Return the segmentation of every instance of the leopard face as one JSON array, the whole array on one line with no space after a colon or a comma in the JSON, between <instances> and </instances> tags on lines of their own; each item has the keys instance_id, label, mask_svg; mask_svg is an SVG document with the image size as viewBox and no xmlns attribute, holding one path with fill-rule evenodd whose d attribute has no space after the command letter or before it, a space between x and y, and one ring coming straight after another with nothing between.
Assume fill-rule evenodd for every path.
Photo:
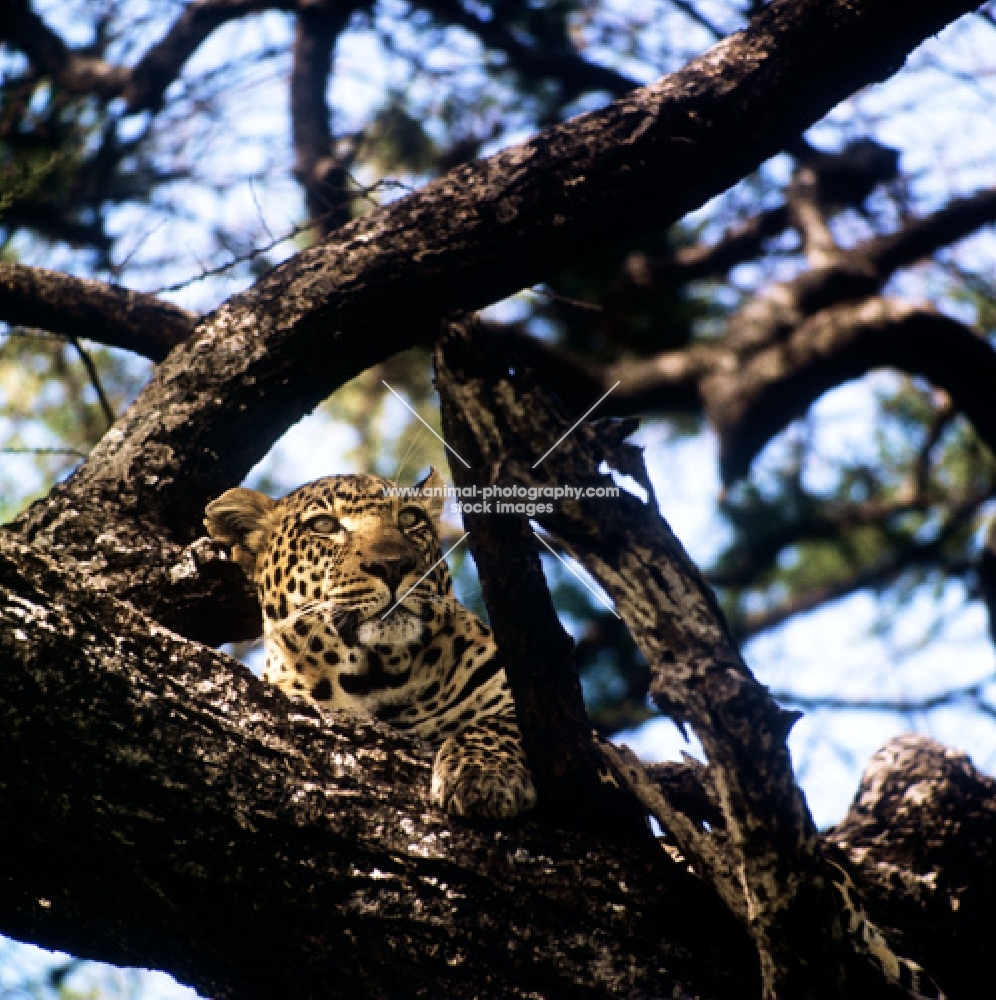
<instances>
[{"instance_id":1,"label":"leopard face","mask_svg":"<svg viewBox=\"0 0 996 1000\"><path fill-rule=\"evenodd\" d=\"M232 556L255 582L263 612L266 661L263 678L293 696L357 715L377 717L430 741L438 750L433 778L433 799L454 813L506 818L532 806L535 796L514 717L514 705L489 629L456 601L439 542L438 518L442 507L442 480L434 470L405 497L391 481L372 476L332 476L304 486L278 501L247 489L232 489L207 506L205 523L212 537L231 548Z\"/></svg>"},{"instance_id":2,"label":"leopard face","mask_svg":"<svg viewBox=\"0 0 996 1000\"><path fill-rule=\"evenodd\" d=\"M451 595L450 583L439 545L433 513L424 503L390 497L374 477L335 477L299 489L275 506L268 543L258 555L254 572L267 620L274 628L287 629L303 619L309 631L333 628L338 632L362 634L365 644L413 641L436 618L436 606Z\"/></svg>"}]
</instances>

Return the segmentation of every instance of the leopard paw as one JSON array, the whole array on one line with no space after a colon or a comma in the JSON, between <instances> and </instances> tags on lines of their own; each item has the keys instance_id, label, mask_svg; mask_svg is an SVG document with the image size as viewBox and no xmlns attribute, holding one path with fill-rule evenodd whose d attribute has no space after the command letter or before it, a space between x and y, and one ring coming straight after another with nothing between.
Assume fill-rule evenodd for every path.
<instances>
[{"instance_id":1,"label":"leopard paw","mask_svg":"<svg viewBox=\"0 0 996 1000\"><path fill-rule=\"evenodd\" d=\"M464 818L479 818L493 820L506 820L511 819L531 809L536 801L536 792L528 769L521 760L493 758L485 762L479 759L466 759L461 753L461 747L451 738L445 742L438 752L433 769L430 801L450 814Z\"/></svg>"}]
</instances>

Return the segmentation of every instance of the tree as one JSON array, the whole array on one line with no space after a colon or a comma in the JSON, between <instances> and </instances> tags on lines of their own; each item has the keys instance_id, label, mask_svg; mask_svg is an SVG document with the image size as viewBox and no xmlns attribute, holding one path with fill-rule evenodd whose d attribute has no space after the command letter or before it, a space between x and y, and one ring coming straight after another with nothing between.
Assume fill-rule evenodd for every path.
<instances>
[{"instance_id":1,"label":"tree","mask_svg":"<svg viewBox=\"0 0 996 1000\"><path fill-rule=\"evenodd\" d=\"M523 995L911 996L911 984L888 986L871 932L838 888L848 864L867 911L899 952L922 962L951 996L968 995L985 959L993 834L993 784L955 752L909 737L876 756L846 822L820 838L793 776L784 740L792 720L749 675L710 591L649 503L624 495L609 514L564 507L545 525L601 579L643 651L657 707L698 734L709 761L661 768L644 791L682 862L649 838L627 808L593 811L592 746L565 640L556 623L525 521L468 524L545 803L534 821L503 829L456 825L425 807L427 757L417 746L375 725L322 717L266 689L238 664L205 645L253 637L259 608L233 565L198 537L204 503L243 477L283 430L352 377L410 346L435 342L444 320L546 280L553 314L577 288L598 287L622 319L619 345L677 302L665 289L749 258L762 236L795 227L811 267L746 303L726 336L707 343L676 321L668 354L592 360L591 324L567 321L560 353L512 331L450 323L436 350L445 432L483 479L497 466L519 482L596 481L603 461L650 490L622 423L579 428L540 474L526 460L600 390L621 381L602 414L703 408L718 431L725 476L739 478L763 443L827 387L882 363L929 377L946 392L904 415L930 431L920 447L927 463L953 412L968 416L978 437L945 442L947 460L969 466L944 495L927 467L904 494L856 469L840 491L859 504L816 507L800 488L766 535L745 534L724 564L735 626L753 628L735 600L751 584L770 585L775 556L789 543L837 535L855 556L828 586L857 587L884 560L938 559L964 543L970 516L990 497L992 420L985 398L993 348L955 319L880 295L894 271L992 219L992 193L981 192L843 250L829 221L841 204L863 204L874 185L895 179L896 162L880 144L854 144L838 156L822 156L798 135L854 89L889 74L916 44L973 5L873 2L821 5L781 0L686 68L643 88L576 55L557 12L430 9L433 19L472 26L526 78L557 81L550 119L593 89L626 96L478 161L462 163L416 192L348 220L359 192L349 172L378 133L334 143L323 95L330 54L353 9L300 4L291 84L296 167L322 238L203 317L151 295L10 262L0 265L0 307L6 320L136 351L159 361L141 393L73 473L15 519L2 535L2 708L9 749L3 773L1 929L14 936L113 962L164 967L209 996L265 996L290 984L300 995ZM107 252L106 207L127 170L138 198L165 179L141 132L123 150L116 100L151 126L180 67L214 27L264 6L208 0L190 5L130 69L110 58L113 39L77 50L17 0L2 29L27 59L5 96L5 166L15 178L6 223ZM784 203L717 244L653 252L632 247L788 147L799 164ZM749 492L729 502L741 522L771 514L773 503ZM65 134L89 102L93 134ZM35 197L58 169L62 203ZM37 157L37 122L47 124L51 157ZM935 538L923 538L935 509L951 515ZM623 248L593 264L583 247ZM815 600L798 579L788 598ZM631 303L641 284L660 298ZM41 77L54 96L37 101Z\"/></svg>"}]
</instances>

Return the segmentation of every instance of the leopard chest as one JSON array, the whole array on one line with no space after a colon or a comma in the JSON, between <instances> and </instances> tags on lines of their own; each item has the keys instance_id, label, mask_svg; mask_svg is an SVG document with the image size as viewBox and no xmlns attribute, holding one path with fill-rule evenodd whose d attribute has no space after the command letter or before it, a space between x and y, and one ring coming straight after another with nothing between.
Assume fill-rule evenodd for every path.
<instances>
[{"instance_id":1,"label":"leopard chest","mask_svg":"<svg viewBox=\"0 0 996 1000\"><path fill-rule=\"evenodd\" d=\"M367 623L340 622L338 629L329 622L301 616L290 627L270 630L266 637L266 663L263 679L277 685L292 695L303 696L327 707L366 716L375 715L380 708L411 699L414 685L413 666L422 645L419 633L413 629L408 641L371 643L363 641L371 630Z\"/></svg>"},{"instance_id":2,"label":"leopard chest","mask_svg":"<svg viewBox=\"0 0 996 1000\"><path fill-rule=\"evenodd\" d=\"M306 698L323 706L361 716L378 718L436 743L472 723L480 715L504 710L512 703L489 630L474 616L466 612L432 633L427 625L405 637L404 620L392 628L368 622L340 627L345 635L328 624L298 620L292 629L276 631L267 636L267 661L263 678L294 696Z\"/></svg>"}]
</instances>

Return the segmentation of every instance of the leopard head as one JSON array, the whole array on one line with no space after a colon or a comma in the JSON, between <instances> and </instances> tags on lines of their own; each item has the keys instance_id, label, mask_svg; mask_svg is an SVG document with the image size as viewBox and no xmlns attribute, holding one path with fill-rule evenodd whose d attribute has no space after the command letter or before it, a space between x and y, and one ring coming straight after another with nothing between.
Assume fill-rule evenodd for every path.
<instances>
[{"instance_id":1,"label":"leopard head","mask_svg":"<svg viewBox=\"0 0 996 1000\"><path fill-rule=\"evenodd\" d=\"M425 479L406 492L392 481L369 475L330 476L303 486L278 501L246 488L231 489L207 506L205 525L212 538L231 548L232 556L256 584L268 633L295 626L300 636L308 633L295 623L303 620L307 627L328 630L365 645L411 642L424 632L426 623L437 619L439 603L451 598L451 584L439 543L438 520L442 510L443 480L433 469Z\"/></svg>"}]
</instances>

